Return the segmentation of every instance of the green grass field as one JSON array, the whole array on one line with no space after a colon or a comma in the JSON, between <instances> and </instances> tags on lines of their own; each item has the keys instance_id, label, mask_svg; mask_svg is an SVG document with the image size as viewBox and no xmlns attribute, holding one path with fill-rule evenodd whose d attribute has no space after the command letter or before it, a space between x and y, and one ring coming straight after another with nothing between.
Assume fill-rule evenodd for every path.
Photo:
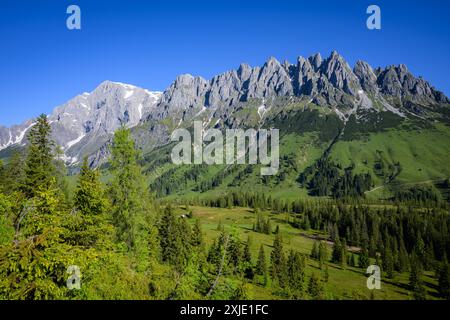
<instances>
[{"instance_id":1,"label":"green grass field","mask_svg":"<svg viewBox=\"0 0 450 320\"><path fill-rule=\"evenodd\" d=\"M251 238L251 248L252 258L255 263L261 243L264 247L267 259L269 259L275 235L269 235L255 232L251 229L256 218L253 210L249 208L235 208L229 209L202 207L190 207L194 217L189 220L194 224L195 219L200 219L206 243L208 247L221 233L216 228L221 221L226 231L237 232L242 241L246 241L249 235ZM328 263L329 280L325 285L327 293L326 297L332 299L370 299L372 291L366 288L367 279L362 269L350 267L344 269L332 263ZM306 273L308 279L312 273L323 276L323 271L319 269L318 262L309 258L314 241L304 235L313 235L314 231L306 231L294 228L286 222L286 214L272 214L264 212L271 220L273 229L277 224L282 232L284 250L287 252L291 249L296 250L308 257ZM381 290L374 290L373 294L375 299L387 299L396 300L413 299L408 289L408 274L395 274L394 279L382 278ZM254 299L280 299L281 297L274 294L273 289L256 283L249 283L250 296ZM436 287L436 280L432 274L425 272L424 281L426 286L428 299L435 299L437 294ZM184 207L177 207L177 214L185 212ZM333 249L329 244L329 255Z\"/></svg>"}]
</instances>

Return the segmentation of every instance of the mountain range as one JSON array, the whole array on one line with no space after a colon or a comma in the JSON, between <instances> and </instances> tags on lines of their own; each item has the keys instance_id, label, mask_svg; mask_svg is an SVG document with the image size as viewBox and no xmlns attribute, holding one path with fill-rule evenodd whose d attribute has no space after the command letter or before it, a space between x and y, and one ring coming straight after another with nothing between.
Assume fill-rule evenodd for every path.
<instances>
[{"instance_id":1,"label":"mountain range","mask_svg":"<svg viewBox=\"0 0 450 320\"><path fill-rule=\"evenodd\" d=\"M82 93L57 108L48 116L56 143L61 146L66 164L76 166L84 156L88 156L92 167L103 163L108 155L108 145L115 130L123 125L131 128L138 146L147 154L168 144L171 131L178 127L190 127L193 120L202 120L205 127L227 128L248 127L279 127L281 135L296 134L300 136L308 132L318 133L324 145L321 152L330 151L331 143L335 144L344 141L368 139L368 135L384 129L396 128L421 130L438 126L445 136L444 141L450 142L447 128L450 122L450 100L425 80L412 74L405 65L393 65L382 68L373 68L366 62L358 61L353 68L335 50L326 59L317 54L307 58L299 57L295 63L283 62L271 58L262 66L251 67L247 64L241 64L238 69L225 72L209 80L187 74L180 75L164 92L156 92L117 82L105 81L90 93ZM22 148L26 143L26 134L33 124L33 119L9 128L0 126L0 157L6 157L13 149ZM448 156L447 150L442 156Z\"/></svg>"}]
</instances>

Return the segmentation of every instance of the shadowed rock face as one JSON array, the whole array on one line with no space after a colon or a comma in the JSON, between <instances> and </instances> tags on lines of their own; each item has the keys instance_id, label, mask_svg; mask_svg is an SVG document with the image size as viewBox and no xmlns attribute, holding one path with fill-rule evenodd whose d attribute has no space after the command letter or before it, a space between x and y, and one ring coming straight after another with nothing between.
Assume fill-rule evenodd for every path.
<instances>
[{"instance_id":1,"label":"shadowed rock face","mask_svg":"<svg viewBox=\"0 0 450 320\"><path fill-rule=\"evenodd\" d=\"M342 56L335 51L324 60L319 53L308 58L299 57L294 65L287 62L282 63L271 57L263 66L252 67L247 64L241 64L237 70L232 70L216 76L209 80L187 74L178 76L172 84L163 93L150 91L127 84L105 81L90 93L83 93L55 109L49 117L55 141L63 148L65 160L70 164L78 163L84 155L89 155L93 165L100 163L108 154L108 144L114 131L122 125L131 128L138 126L146 129L133 130L139 147L144 148L148 145L155 146L167 143L172 129L195 119L202 119L207 127L219 126L219 122L224 126L235 127L246 121L237 115L239 111L247 107L250 101L257 101L258 114L263 122L266 111L272 108L283 108L285 104L275 104L274 99L284 97L293 100L306 101L336 113L344 123L353 113L360 119L365 113L385 111L391 112L403 117L414 116L427 117L427 109L442 105L447 105L450 101L443 93L436 90L426 81L411 74L404 65L373 69L369 64L359 60L352 69ZM10 128L0 127L0 150L13 145L26 143L26 132L33 124L32 120ZM170 120L171 126L160 122Z\"/></svg>"}]
</instances>

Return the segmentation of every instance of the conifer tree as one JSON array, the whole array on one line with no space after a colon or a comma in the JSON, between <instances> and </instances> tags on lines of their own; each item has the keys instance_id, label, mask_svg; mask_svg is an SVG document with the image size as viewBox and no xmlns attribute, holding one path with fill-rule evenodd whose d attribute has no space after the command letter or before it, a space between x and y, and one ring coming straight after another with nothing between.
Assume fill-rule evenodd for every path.
<instances>
[{"instance_id":1,"label":"conifer tree","mask_svg":"<svg viewBox=\"0 0 450 320\"><path fill-rule=\"evenodd\" d=\"M231 234L228 246L228 251L229 261L232 267L232 269L234 273L238 272L241 265L242 259L242 255L241 242L239 238L236 234Z\"/></svg>"},{"instance_id":2,"label":"conifer tree","mask_svg":"<svg viewBox=\"0 0 450 320\"><path fill-rule=\"evenodd\" d=\"M259 251L257 263L255 269L256 274L261 275L265 275L267 271L267 268L265 254L264 249L262 243L259 250Z\"/></svg>"},{"instance_id":3,"label":"conifer tree","mask_svg":"<svg viewBox=\"0 0 450 320\"><path fill-rule=\"evenodd\" d=\"M401 237L400 242L400 244L397 261L396 262L396 270L400 272L400 273L405 272L408 268L409 263L408 258L408 253L407 253L403 239Z\"/></svg>"},{"instance_id":4,"label":"conifer tree","mask_svg":"<svg viewBox=\"0 0 450 320\"><path fill-rule=\"evenodd\" d=\"M310 278L308 284L307 290L312 299L322 299L323 293L323 288L322 284L320 280L316 275L317 274L313 273Z\"/></svg>"},{"instance_id":5,"label":"conifer tree","mask_svg":"<svg viewBox=\"0 0 450 320\"><path fill-rule=\"evenodd\" d=\"M344 266L346 262L347 257L346 256L344 247L339 238L336 238L336 241L334 242L333 251L331 255L331 261L335 263L339 264L342 266Z\"/></svg>"},{"instance_id":6,"label":"conifer tree","mask_svg":"<svg viewBox=\"0 0 450 320\"><path fill-rule=\"evenodd\" d=\"M306 266L305 258L297 252L291 250L287 262L287 267L288 283L290 291L294 298L299 298L303 290L303 286L305 273L305 264Z\"/></svg>"},{"instance_id":7,"label":"conifer tree","mask_svg":"<svg viewBox=\"0 0 450 320\"><path fill-rule=\"evenodd\" d=\"M392 279L394 275L394 262L392 254L390 247L387 247L385 250L384 256L382 259L383 264L383 268L386 273L387 278Z\"/></svg>"},{"instance_id":8,"label":"conifer tree","mask_svg":"<svg viewBox=\"0 0 450 320\"><path fill-rule=\"evenodd\" d=\"M77 188L74 197L74 207L85 216L95 216L103 214L105 212L107 204L102 186L99 179L99 175L98 171L90 169L86 158L84 158L79 177Z\"/></svg>"},{"instance_id":9,"label":"conifer tree","mask_svg":"<svg viewBox=\"0 0 450 320\"><path fill-rule=\"evenodd\" d=\"M171 264L180 270L186 263L189 250L186 246L190 235L187 235L188 231L186 227L179 224L171 206L169 204L164 210L159 226L159 235L162 260ZM189 236L186 239L185 236Z\"/></svg>"},{"instance_id":10,"label":"conifer tree","mask_svg":"<svg viewBox=\"0 0 450 320\"><path fill-rule=\"evenodd\" d=\"M320 269L322 269L324 264L328 261L328 253L327 244L324 242L326 241L320 241L319 244L318 251L319 259L319 263Z\"/></svg>"},{"instance_id":11,"label":"conifer tree","mask_svg":"<svg viewBox=\"0 0 450 320\"><path fill-rule=\"evenodd\" d=\"M348 255L346 239L343 239L341 248L342 252L341 253L341 262L340 260L341 267L345 268L345 267L347 263Z\"/></svg>"},{"instance_id":12,"label":"conifer tree","mask_svg":"<svg viewBox=\"0 0 450 320\"><path fill-rule=\"evenodd\" d=\"M439 292L444 299L450 300L450 269L449 265L446 261L444 262L443 262L439 268L438 273L438 278Z\"/></svg>"},{"instance_id":13,"label":"conifer tree","mask_svg":"<svg viewBox=\"0 0 450 320\"><path fill-rule=\"evenodd\" d=\"M314 259L318 260L319 258L319 251L317 243L317 241L314 241L313 246L311 250L310 256L313 260Z\"/></svg>"},{"instance_id":14,"label":"conifer tree","mask_svg":"<svg viewBox=\"0 0 450 320\"><path fill-rule=\"evenodd\" d=\"M329 279L329 276L328 265L326 265L324 271L324 282L327 283Z\"/></svg>"},{"instance_id":15,"label":"conifer tree","mask_svg":"<svg viewBox=\"0 0 450 320\"><path fill-rule=\"evenodd\" d=\"M112 176L109 194L111 195L112 209L112 220L116 230L117 240L126 244L127 248L136 253L143 258L147 253L148 245L147 241L148 229L145 223L150 221L149 202L150 198L147 186L138 163L139 154L131 137L129 129L122 127L115 132L113 143L111 149L112 156L111 161L111 170ZM153 222L148 225L154 225Z\"/></svg>"},{"instance_id":16,"label":"conifer tree","mask_svg":"<svg viewBox=\"0 0 450 320\"><path fill-rule=\"evenodd\" d=\"M235 289L230 298L232 300L249 300L250 298L250 296L247 284L246 283L244 279L239 286Z\"/></svg>"},{"instance_id":17,"label":"conifer tree","mask_svg":"<svg viewBox=\"0 0 450 320\"><path fill-rule=\"evenodd\" d=\"M251 239L249 235L243 251L242 263L246 278L253 279L254 275L254 270L252 262L251 249Z\"/></svg>"},{"instance_id":18,"label":"conifer tree","mask_svg":"<svg viewBox=\"0 0 450 320\"><path fill-rule=\"evenodd\" d=\"M3 189L4 193L9 194L16 192L22 189L25 181L25 174L24 161L22 153L15 151L10 158L7 165L5 165L5 170L3 180L3 184L8 187Z\"/></svg>"},{"instance_id":19,"label":"conifer tree","mask_svg":"<svg viewBox=\"0 0 450 320\"><path fill-rule=\"evenodd\" d=\"M277 233L273 245L273 249L271 253L271 274L272 278L281 288L285 288L287 284L286 258L283 249L282 242L281 233Z\"/></svg>"},{"instance_id":20,"label":"conifer tree","mask_svg":"<svg viewBox=\"0 0 450 320\"><path fill-rule=\"evenodd\" d=\"M351 267L356 267L357 265L356 261L356 257L355 254L351 254L349 255L350 259L349 264Z\"/></svg>"},{"instance_id":21,"label":"conifer tree","mask_svg":"<svg viewBox=\"0 0 450 320\"><path fill-rule=\"evenodd\" d=\"M280 234L280 229L278 223L275 230L275 234Z\"/></svg>"},{"instance_id":22,"label":"conifer tree","mask_svg":"<svg viewBox=\"0 0 450 320\"><path fill-rule=\"evenodd\" d=\"M70 234L66 236L65 240L72 244L90 246L95 244L99 238L103 235L106 221L105 215L107 206L107 201L104 194L103 188L99 180L99 175L97 171L90 169L85 158L81 169L74 197L74 204L75 214L71 214L66 220L66 227L70 230Z\"/></svg>"},{"instance_id":23,"label":"conifer tree","mask_svg":"<svg viewBox=\"0 0 450 320\"><path fill-rule=\"evenodd\" d=\"M247 241L244 248L243 255L243 262L248 264L250 265L252 264L251 249L251 240L250 236L248 236Z\"/></svg>"},{"instance_id":24,"label":"conifer tree","mask_svg":"<svg viewBox=\"0 0 450 320\"><path fill-rule=\"evenodd\" d=\"M203 235L201 226L199 218L198 220L197 218L192 231L192 245L197 247L203 245Z\"/></svg>"},{"instance_id":25,"label":"conifer tree","mask_svg":"<svg viewBox=\"0 0 450 320\"><path fill-rule=\"evenodd\" d=\"M412 259L411 260L411 270L409 280L409 285L413 294L414 298L417 300L425 300L426 296L426 294L421 277L422 277L422 267L421 267L419 259L414 255Z\"/></svg>"},{"instance_id":26,"label":"conifer tree","mask_svg":"<svg viewBox=\"0 0 450 320\"><path fill-rule=\"evenodd\" d=\"M367 249L363 248L362 252L360 253L359 260L359 267L365 270L366 270L370 263L368 254Z\"/></svg>"},{"instance_id":27,"label":"conifer tree","mask_svg":"<svg viewBox=\"0 0 450 320\"><path fill-rule=\"evenodd\" d=\"M51 128L46 115L43 114L37 118L36 122L29 131L27 137L29 142L25 170L25 179L23 187L23 191L28 198L34 197L39 190L48 190L54 182L54 176L55 170L53 162L54 156L54 143L51 138Z\"/></svg>"}]
</instances>

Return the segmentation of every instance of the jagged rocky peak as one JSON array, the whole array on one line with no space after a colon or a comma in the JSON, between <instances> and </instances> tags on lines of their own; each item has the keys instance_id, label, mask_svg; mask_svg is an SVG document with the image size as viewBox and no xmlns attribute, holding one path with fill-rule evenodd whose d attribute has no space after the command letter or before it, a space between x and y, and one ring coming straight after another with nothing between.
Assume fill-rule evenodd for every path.
<instances>
[{"instance_id":1,"label":"jagged rocky peak","mask_svg":"<svg viewBox=\"0 0 450 320\"><path fill-rule=\"evenodd\" d=\"M171 119L174 125L180 126L183 122L196 118L201 118L209 125L216 125L221 118L224 124L240 120L234 111L254 104L246 104L253 99L260 100L260 108L268 109L272 107L272 98L285 97L307 101L334 111L344 121L353 113L361 113L382 110L393 112L402 116L410 114L424 116L428 112L421 107L449 103L449 99L423 79L412 75L405 65L392 66L374 69L366 62L358 61L352 69L344 58L334 50L329 56L323 59L319 53L306 58L300 56L294 64L285 61L281 63L272 56L263 65L253 67L243 62L236 70L228 71L218 75L209 80L188 74L179 75L164 93L154 92L124 83L109 81L104 81L92 92L79 95L59 107L49 116L55 139L63 148L68 159L72 163L83 155L97 153L97 160L105 156L106 149L104 145L110 139L113 132L121 125L132 127L149 120ZM22 142L32 122L9 128L0 127L0 149ZM155 141L165 141L164 129L150 132ZM161 124L156 122L149 127L154 128Z\"/></svg>"},{"instance_id":2,"label":"jagged rocky peak","mask_svg":"<svg viewBox=\"0 0 450 320\"><path fill-rule=\"evenodd\" d=\"M323 59L319 52L307 58L299 57L296 64L291 64L286 61L281 63L272 56L260 67L252 67L247 64L241 64L237 70L232 70L216 76L209 81L202 78L189 75L179 76L164 94L159 106L150 118L163 118L174 110L186 110L183 117L190 114L196 114L205 108L228 108L236 104L245 102L253 98L265 100L272 97L285 96L309 97L318 105L335 107L339 106L351 108L360 101L363 95L367 106L371 105L366 94L390 96L413 96L430 102L434 101L438 103L449 101L443 94L434 90L424 80L415 78L404 65L375 70L366 62L358 61L353 69L337 51L333 51L327 58Z\"/></svg>"},{"instance_id":3,"label":"jagged rocky peak","mask_svg":"<svg viewBox=\"0 0 450 320\"><path fill-rule=\"evenodd\" d=\"M204 100L204 96L209 87L209 82L201 77L195 77L189 74L183 74L178 76L168 89L164 92L159 103L160 107L154 111L162 115L167 114L168 109L177 110L183 110L194 106L200 103L200 101Z\"/></svg>"},{"instance_id":4,"label":"jagged rocky peak","mask_svg":"<svg viewBox=\"0 0 450 320\"><path fill-rule=\"evenodd\" d=\"M87 149L96 150L118 128L122 125L132 127L138 124L145 114L155 107L161 96L161 92L153 92L132 85L110 81L104 81L90 93L85 92L57 107L48 117L52 130L53 138L57 144L61 146L65 153L64 157L69 164L80 160L82 155L81 149ZM0 129L0 149L15 144L23 143L27 132L31 126L31 122L27 122L22 125L4 129ZM3 142L3 135L8 137L7 141Z\"/></svg>"},{"instance_id":5,"label":"jagged rocky peak","mask_svg":"<svg viewBox=\"0 0 450 320\"><path fill-rule=\"evenodd\" d=\"M320 53L317 53L312 56L309 57L308 60L316 72L320 67L322 63L322 58Z\"/></svg>"},{"instance_id":6,"label":"jagged rocky peak","mask_svg":"<svg viewBox=\"0 0 450 320\"><path fill-rule=\"evenodd\" d=\"M325 60L322 65L321 70L322 73L329 82L336 88L341 89L346 93L352 95L356 95L359 89L361 89L358 78L355 75L349 65L340 54L335 51L333 51L330 57Z\"/></svg>"},{"instance_id":7,"label":"jagged rocky peak","mask_svg":"<svg viewBox=\"0 0 450 320\"><path fill-rule=\"evenodd\" d=\"M433 87L426 81L420 77L416 77L409 72L408 68L403 64L398 65L392 65L383 69L379 68L374 72L377 74L377 83L382 93L388 95L398 97L407 97L413 101L433 103L450 103L449 99L444 94Z\"/></svg>"},{"instance_id":8,"label":"jagged rocky peak","mask_svg":"<svg viewBox=\"0 0 450 320\"><path fill-rule=\"evenodd\" d=\"M246 63L241 63L237 71L237 74L241 81L244 81L248 79L249 78L252 71L252 67Z\"/></svg>"},{"instance_id":9,"label":"jagged rocky peak","mask_svg":"<svg viewBox=\"0 0 450 320\"><path fill-rule=\"evenodd\" d=\"M372 68L368 63L364 61L358 60L355 65L354 69L354 73L358 78L360 82L362 89L370 93L374 93L378 92L377 81L377 77Z\"/></svg>"}]
</instances>

